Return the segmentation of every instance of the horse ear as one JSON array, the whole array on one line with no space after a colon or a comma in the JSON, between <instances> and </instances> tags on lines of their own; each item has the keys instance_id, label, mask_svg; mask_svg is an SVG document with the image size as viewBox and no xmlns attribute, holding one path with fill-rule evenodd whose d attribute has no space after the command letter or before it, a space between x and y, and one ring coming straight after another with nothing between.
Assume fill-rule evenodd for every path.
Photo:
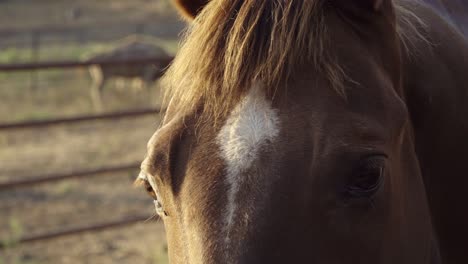
<instances>
[{"instance_id":1,"label":"horse ear","mask_svg":"<svg viewBox=\"0 0 468 264\"><path fill-rule=\"evenodd\" d=\"M173 2L176 6L180 13L186 18L190 20L193 20L209 1L210 0L173 0Z\"/></svg>"}]
</instances>

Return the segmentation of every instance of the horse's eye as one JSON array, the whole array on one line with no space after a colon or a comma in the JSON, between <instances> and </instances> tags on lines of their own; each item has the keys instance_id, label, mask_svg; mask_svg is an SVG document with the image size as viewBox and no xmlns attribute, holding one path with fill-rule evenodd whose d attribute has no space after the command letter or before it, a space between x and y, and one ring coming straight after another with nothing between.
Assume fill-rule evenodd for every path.
<instances>
[{"instance_id":1,"label":"horse's eye","mask_svg":"<svg viewBox=\"0 0 468 264\"><path fill-rule=\"evenodd\" d=\"M145 175L146 174L140 174L140 175L134 184L137 186L143 186L143 187L150 197L153 199L156 211L160 216L168 216L167 212L165 211L161 202L158 198L158 194L152 186L149 181Z\"/></svg>"},{"instance_id":2,"label":"horse's eye","mask_svg":"<svg viewBox=\"0 0 468 264\"><path fill-rule=\"evenodd\" d=\"M158 197L155 191L151 185L148 180L144 180L144 187L146 191L154 201L155 208L157 213L160 215L168 216L167 212L164 209L161 202L158 199Z\"/></svg>"},{"instance_id":3,"label":"horse's eye","mask_svg":"<svg viewBox=\"0 0 468 264\"><path fill-rule=\"evenodd\" d=\"M156 193L151 185L148 180L144 180L143 183L143 185L146 191L150 196L151 197L155 200L157 200L157 196Z\"/></svg>"},{"instance_id":4,"label":"horse's eye","mask_svg":"<svg viewBox=\"0 0 468 264\"><path fill-rule=\"evenodd\" d=\"M379 155L375 156L369 157L360 162L360 165L354 170L350 180L347 186L347 193L352 197L370 197L376 193L383 182L385 166L385 156Z\"/></svg>"}]
</instances>

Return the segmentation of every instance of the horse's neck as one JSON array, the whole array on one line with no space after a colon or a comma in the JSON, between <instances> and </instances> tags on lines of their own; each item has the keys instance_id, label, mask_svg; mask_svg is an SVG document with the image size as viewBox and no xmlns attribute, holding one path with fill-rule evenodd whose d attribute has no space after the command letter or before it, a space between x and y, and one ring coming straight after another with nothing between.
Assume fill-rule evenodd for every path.
<instances>
[{"instance_id":1,"label":"horse's neck","mask_svg":"<svg viewBox=\"0 0 468 264\"><path fill-rule=\"evenodd\" d=\"M420 6L414 10L428 25L428 34L431 45L423 41L417 42L411 55L403 55L403 85L407 104L413 125L415 146L426 188L434 223L441 248L441 253L445 263L456 263L456 259L465 257L465 249L457 243L468 236L468 213L465 194L468 190L468 180L466 169L468 160L468 38L464 36L442 17L430 9Z\"/></svg>"},{"instance_id":2,"label":"horse's neck","mask_svg":"<svg viewBox=\"0 0 468 264\"><path fill-rule=\"evenodd\" d=\"M427 41L420 38L409 45L410 50L403 53L403 76L404 88L409 108L413 108L411 114L416 125L423 120L419 118L431 116L433 125L438 125L442 122L449 122L454 126L444 127L439 127L437 131L452 130L456 126L458 130L449 133L463 133L468 136L468 38L435 10L424 5L418 5L412 11L424 21L427 26L426 32L420 33L427 36ZM466 11L465 15L468 19L468 1L466 1ZM446 0L445 3L459 0ZM444 120L437 120L436 115ZM443 1L441 0L424 0L428 1ZM468 140L463 141L468 144Z\"/></svg>"},{"instance_id":3,"label":"horse's neck","mask_svg":"<svg viewBox=\"0 0 468 264\"><path fill-rule=\"evenodd\" d=\"M431 6L436 12L454 25L468 38L468 1L464 0L424 0L424 2Z\"/></svg>"},{"instance_id":4,"label":"horse's neck","mask_svg":"<svg viewBox=\"0 0 468 264\"><path fill-rule=\"evenodd\" d=\"M440 148L466 146L465 151L467 155L463 156L464 161L468 162L468 79L468 39L449 22L432 9L421 5L412 10L427 24L427 32L421 33L428 36L428 41L422 40L416 40L410 47L410 51L403 53L403 84L405 95L415 131L415 139L417 144L422 143L421 139L428 139L434 144L441 140ZM440 156L438 152L433 155ZM460 142L454 142L457 138Z\"/></svg>"}]
</instances>

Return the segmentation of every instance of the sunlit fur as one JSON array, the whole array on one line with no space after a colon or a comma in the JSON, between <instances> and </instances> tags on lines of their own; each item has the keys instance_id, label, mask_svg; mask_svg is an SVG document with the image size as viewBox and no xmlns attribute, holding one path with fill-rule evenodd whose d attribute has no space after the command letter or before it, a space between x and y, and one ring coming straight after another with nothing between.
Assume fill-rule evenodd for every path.
<instances>
[{"instance_id":1,"label":"sunlit fur","mask_svg":"<svg viewBox=\"0 0 468 264\"><path fill-rule=\"evenodd\" d=\"M215 122L219 116L226 115L243 94L252 86L252 82L259 80L264 84L267 96L273 97L278 87L284 87L291 74L304 63L313 61L316 68L321 71L332 87L340 94L344 94L343 83L346 77L342 68L336 62L331 50L324 49L331 38L324 22L325 0L299 1L265 0L232 0L230 1L210 1L192 23L186 34L177 57L163 79L167 91L166 98L171 98L173 106L181 111L193 109L202 99L204 110L213 115ZM395 1L395 6L398 24L397 29L405 47L417 40L413 36L423 39L425 34L418 32L424 29L424 23L406 7L406 0Z\"/></svg>"},{"instance_id":2,"label":"sunlit fur","mask_svg":"<svg viewBox=\"0 0 468 264\"><path fill-rule=\"evenodd\" d=\"M246 91L251 87L254 80L261 80L265 87L267 96L272 96L279 85L285 82L295 67L313 59L316 65L326 72L329 80L339 87L342 80L342 71L325 51L326 33L322 12L322 1L235 0L230 1L211 1L197 17L191 25L177 57L164 78L165 85L173 99L172 104L176 104L181 110L193 107L203 98L205 109L216 117L226 114Z\"/></svg>"}]
</instances>

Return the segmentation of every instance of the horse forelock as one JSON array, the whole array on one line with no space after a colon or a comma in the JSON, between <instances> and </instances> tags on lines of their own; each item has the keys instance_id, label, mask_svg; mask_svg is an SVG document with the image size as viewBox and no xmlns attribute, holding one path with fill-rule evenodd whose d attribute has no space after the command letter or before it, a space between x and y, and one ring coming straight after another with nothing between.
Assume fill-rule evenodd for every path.
<instances>
[{"instance_id":1,"label":"horse forelock","mask_svg":"<svg viewBox=\"0 0 468 264\"><path fill-rule=\"evenodd\" d=\"M166 90L166 101L171 101L180 111L189 112L202 102L203 110L216 120L226 116L253 84L255 82L262 82L267 96L273 97L278 88L286 85L292 73L303 64L312 62L317 69L340 95L344 95L344 82L349 78L334 57L333 50L326 49L331 33L324 21L326 8L324 0L298 1L268 0L232 0L230 1L210 1L189 27L183 39L180 51L163 78L163 85ZM407 0L399 0L394 2L397 19L397 33L407 50L418 39L426 39L421 32L426 24L410 10Z\"/></svg>"},{"instance_id":2,"label":"horse forelock","mask_svg":"<svg viewBox=\"0 0 468 264\"><path fill-rule=\"evenodd\" d=\"M164 77L164 85L168 91L168 96L174 98L179 109L194 108L198 101L203 100L204 108L216 118L227 114L256 81L263 82L266 96L273 96L278 87L286 83L290 75L299 64L312 61L327 74L336 87L340 87L343 74L338 65L333 63L324 48L326 40L326 28L323 20L323 0L301 1L261 0L233 0L231 1L211 1L197 17L188 30L178 55Z\"/></svg>"}]
</instances>

